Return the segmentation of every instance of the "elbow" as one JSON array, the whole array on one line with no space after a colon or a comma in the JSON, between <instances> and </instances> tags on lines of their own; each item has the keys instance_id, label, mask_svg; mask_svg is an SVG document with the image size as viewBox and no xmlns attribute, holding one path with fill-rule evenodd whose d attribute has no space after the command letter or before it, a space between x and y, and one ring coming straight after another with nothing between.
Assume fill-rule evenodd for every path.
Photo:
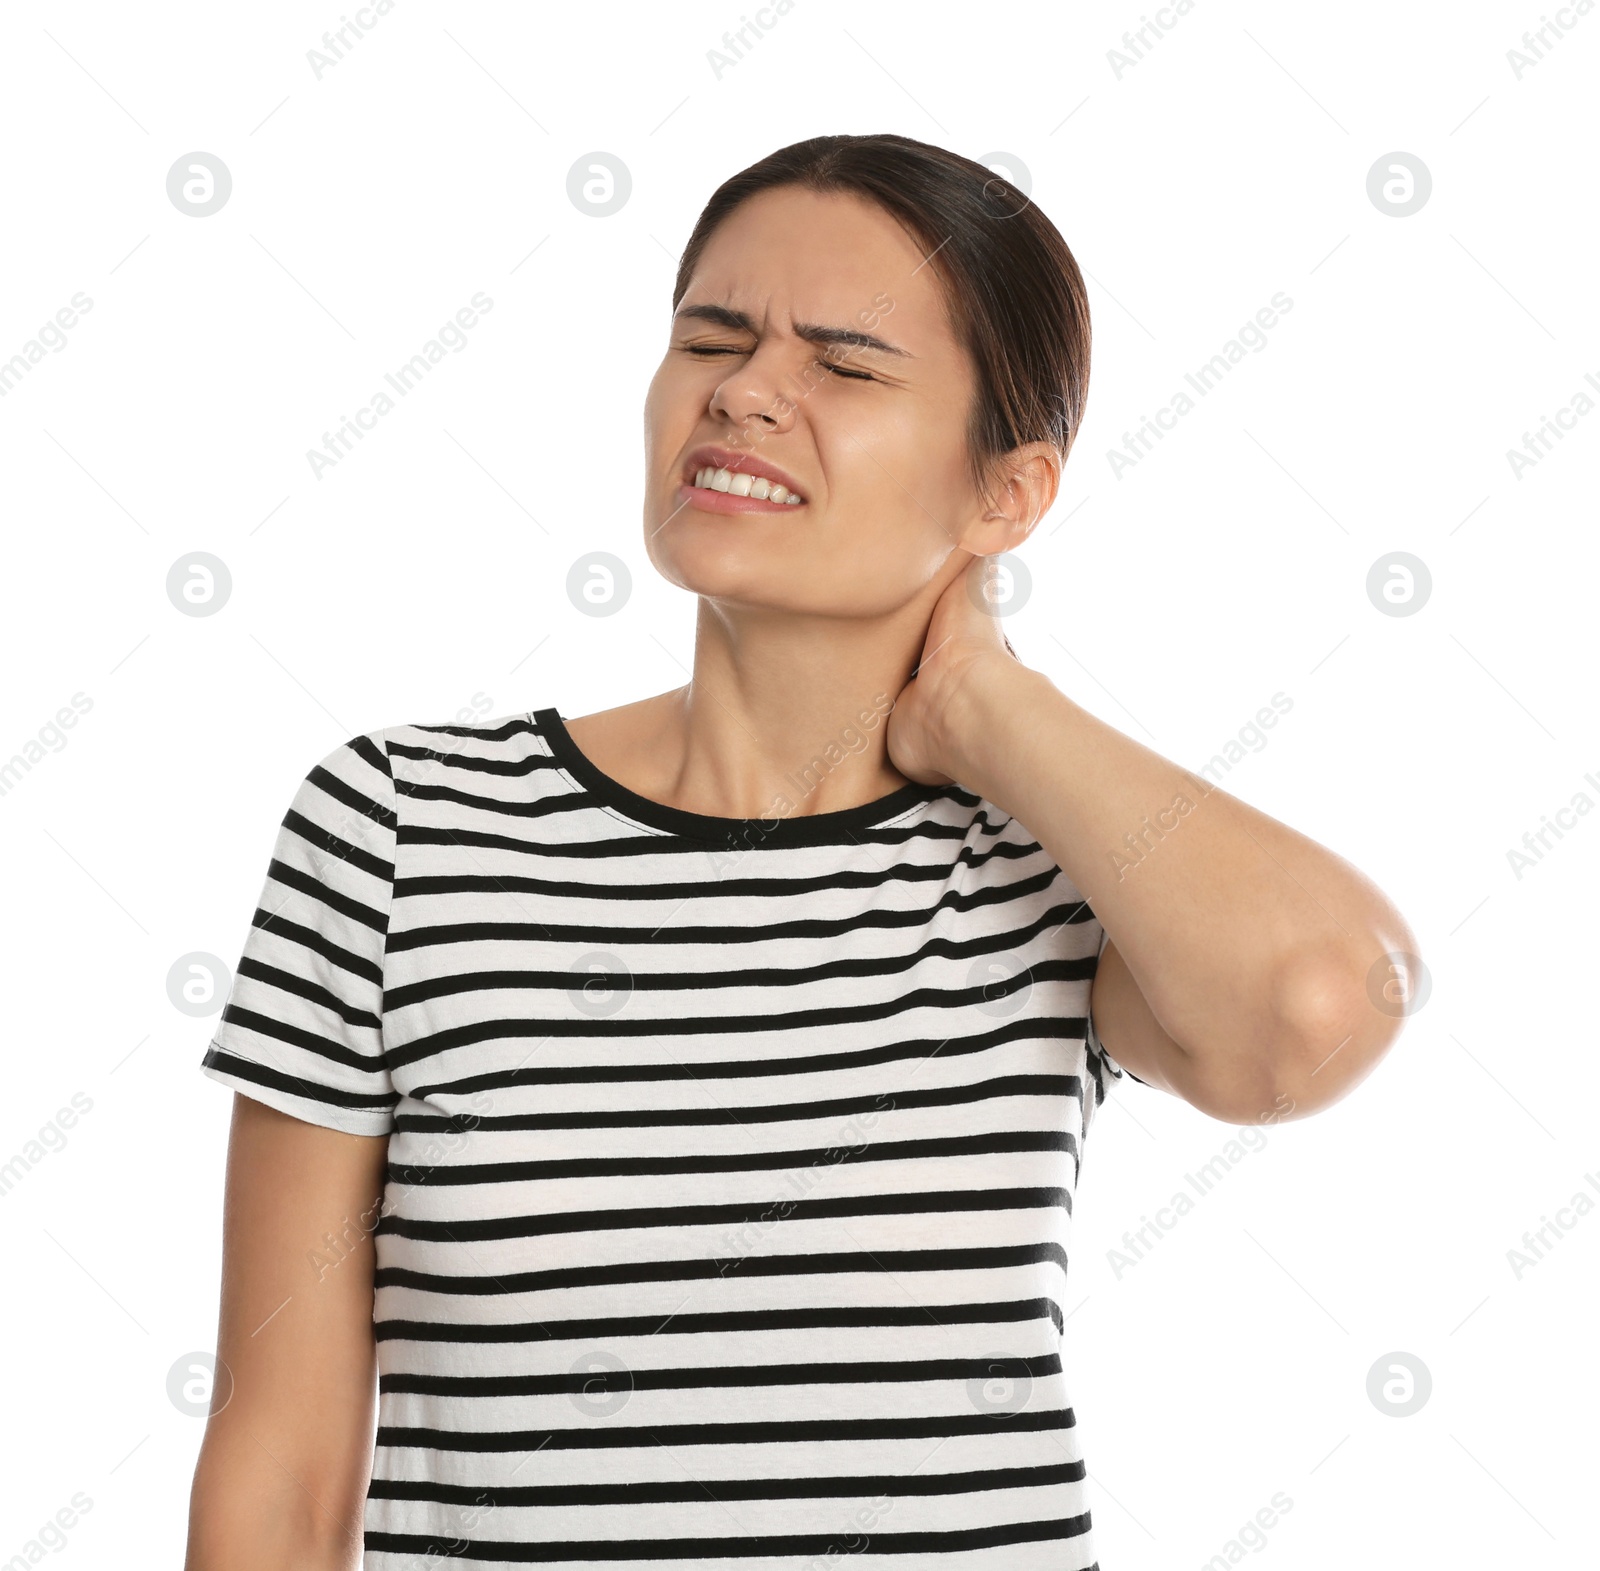
<instances>
[{"instance_id":1,"label":"elbow","mask_svg":"<svg viewBox=\"0 0 1600 1571\"><path fill-rule=\"evenodd\" d=\"M1274 1022L1270 1077L1276 1097L1300 1116L1326 1107L1350 1092L1374 1070L1402 1031L1406 1020L1425 998L1423 975L1415 953L1391 963L1389 953L1379 953L1376 962L1364 965L1347 952L1321 951L1296 957L1281 968L1274 993Z\"/></svg>"}]
</instances>

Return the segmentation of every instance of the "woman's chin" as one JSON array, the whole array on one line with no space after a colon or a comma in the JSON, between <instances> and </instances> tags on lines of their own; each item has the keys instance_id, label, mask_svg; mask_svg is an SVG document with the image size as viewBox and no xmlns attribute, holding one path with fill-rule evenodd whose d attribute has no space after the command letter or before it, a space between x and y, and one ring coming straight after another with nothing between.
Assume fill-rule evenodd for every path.
<instances>
[{"instance_id":1,"label":"woman's chin","mask_svg":"<svg viewBox=\"0 0 1600 1571\"><path fill-rule=\"evenodd\" d=\"M789 612L824 611L837 605L837 585L830 601L828 584L817 585L814 595L804 593L804 580L794 559L784 557L752 538L743 538L713 526L734 521L705 517L686 522L681 515L653 536L647 535L647 553L657 572L669 583L690 593L744 606Z\"/></svg>"}]
</instances>

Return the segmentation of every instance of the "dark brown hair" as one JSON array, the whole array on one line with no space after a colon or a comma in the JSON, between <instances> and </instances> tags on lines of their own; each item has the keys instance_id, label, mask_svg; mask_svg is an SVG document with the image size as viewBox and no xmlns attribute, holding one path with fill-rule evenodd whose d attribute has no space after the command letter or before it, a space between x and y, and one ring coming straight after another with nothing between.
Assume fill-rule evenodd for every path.
<instances>
[{"instance_id":1,"label":"dark brown hair","mask_svg":"<svg viewBox=\"0 0 1600 1571\"><path fill-rule=\"evenodd\" d=\"M1087 294L1078 266L1058 230L1032 201L986 166L935 145L888 134L819 136L779 149L726 180L707 201L686 244L675 280L672 308L680 306L705 246L721 222L746 199L764 190L788 185L820 193L851 193L878 204L916 240L941 278L952 325L975 364L978 388L969 423L968 469L975 491L986 494L1002 454L1026 442L1049 441L1065 459L1080 426L1087 397L1091 341Z\"/></svg>"}]
</instances>

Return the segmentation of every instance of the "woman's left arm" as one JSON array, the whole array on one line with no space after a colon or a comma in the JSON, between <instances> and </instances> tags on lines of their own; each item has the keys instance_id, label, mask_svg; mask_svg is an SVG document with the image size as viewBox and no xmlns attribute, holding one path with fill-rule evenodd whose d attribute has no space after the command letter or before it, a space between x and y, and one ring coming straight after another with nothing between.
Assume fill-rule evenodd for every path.
<instances>
[{"instance_id":1,"label":"woman's left arm","mask_svg":"<svg viewBox=\"0 0 1600 1571\"><path fill-rule=\"evenodd\" d=\"M921 761L982 795L1026 826L1090 904L1109 937L1091 993L1094 1025L1108 1052L1125 1068L1216 1117L1237 1123L1304 1115L1337 1100L1365 1078L1401 1031L1414 987L1417 941L1398 910L1366 876L1338 855L1105 724L1013 656L996 642L951 662L940 673L936 706L911 705Z\"/></svg>"}]
</instances>

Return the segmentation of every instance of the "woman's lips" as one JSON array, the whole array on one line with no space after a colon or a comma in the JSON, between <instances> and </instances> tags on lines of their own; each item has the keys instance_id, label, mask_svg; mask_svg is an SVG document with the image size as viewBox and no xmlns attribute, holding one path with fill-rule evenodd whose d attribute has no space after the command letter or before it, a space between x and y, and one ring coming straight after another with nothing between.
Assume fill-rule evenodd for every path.
<instances>
[{"instance_id":1,"label":"woman's lips","mask_svg":"<svg viewBox=\"0 0 1600 1571\"><path fill-rule=\"evenodd\" d=\"M747 496L741 496L680 482L677 494L677 501L680 507L687 505L706 512L727 514L779 513L793 515L804 510L805 502L793 505Z\"/></svg>"}]
</instances>

